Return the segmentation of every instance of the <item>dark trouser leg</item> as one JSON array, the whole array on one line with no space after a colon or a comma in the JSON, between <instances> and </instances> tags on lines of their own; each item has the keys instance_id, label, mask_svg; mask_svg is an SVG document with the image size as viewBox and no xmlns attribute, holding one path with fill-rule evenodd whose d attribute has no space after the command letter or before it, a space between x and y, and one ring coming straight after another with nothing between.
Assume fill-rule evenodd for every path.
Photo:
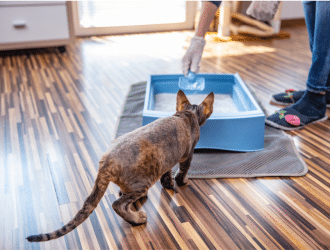
<instances>
[{"instance_id":1,"label":"dark trouser leg","mask_svg":"<svg viewBox=\"0 0 330 250\"><path fill-rule=\"evenodd\" d=\"M304 7L306 23L310 41L311 45L310 45L312 52L312 62L308 77L307 84L307 90L311 92L318 93L324 92L330 89L330 79L330 42L329 44L330 36L330 1L316 1L314 2L304 2Z\"/></svg>"}]
</instances>

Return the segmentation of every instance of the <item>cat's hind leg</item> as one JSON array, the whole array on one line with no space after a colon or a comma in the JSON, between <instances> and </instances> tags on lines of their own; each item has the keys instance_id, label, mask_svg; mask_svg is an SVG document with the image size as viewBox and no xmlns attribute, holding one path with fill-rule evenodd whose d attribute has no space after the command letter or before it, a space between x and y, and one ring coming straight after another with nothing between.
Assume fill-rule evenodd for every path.
<instances>
[{"instance_id":1,"label":"cat's hind leg","mask_svg":"<svg viewBox=\"0 0 330 250\"><path fill-rule=\"evenodd\" d=\"M175 176L175 180L178 185L178 186L182 186L188 183L188 181L187 174L190 167L193 155L191 154L184 162L180 163L180 170L176 177Z\"/></svg>"},{"instance_id":2,"label":"cat's hind leg","mask_svg":"<svg viewBox=\"0 0 330 250\"><path fill-rule=\"evenodd\" d=\"M120 198L113 203L112 206L116 213L129 223L133 225L138 225L143 224L147 222L147 215L145 212L141 211L135 212L131 210L131 206L133 202L146 195L147 191L148 190L143 190L145 191L139 192L123 193Z\"/></svg>"},{"instance_id":3,"label":"cat's hind leg","mask_svg":"<svg viewBox=\"0 0 330 250\"><path fill-rule=\"evenodd\" d=\"M139 199L140 200L148 198L147 194L149 193L147 191L146 193L142 195ZM118 193L120 198L121 195L122 197L122 193L123 194L121 190L120 189Z\"/></svg>"},{"instance_id":4,"label":"cat's hind leg","mask_svg":"<svg viewBox=\"0 0 330 250\"><path fill-rule=\"evenodd\" d=\"M162 175L161 179L160 180L162 186L167 189L171 189L174 190L174 185L171 174L172 174L172 170L169 171Z\"/></svg>"}]
</instances>

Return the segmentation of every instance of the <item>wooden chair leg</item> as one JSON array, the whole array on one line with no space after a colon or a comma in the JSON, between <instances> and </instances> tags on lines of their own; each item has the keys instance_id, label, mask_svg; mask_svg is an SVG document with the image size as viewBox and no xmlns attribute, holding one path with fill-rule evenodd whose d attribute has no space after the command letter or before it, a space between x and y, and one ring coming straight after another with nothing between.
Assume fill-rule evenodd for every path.
<instances>
[{"instance_id":1,"label":"wooden chair leg","mask_svg":"<svg viewBox=\"0 0 330 250\"><path fill-rule=\"evenodd\" d=\"M223 37L231 36L230 35L231 18L232 2L230 1L222 1L221 5L220 6L219 25L218 28L218 36Z\"/></svg>"},{"instance_id":2,"label":"wooden chair leg","mask_svg":"<svg viewBox=\"0 0 330 250\"><path fill-rule=\"evenodd\" d=\"M273 20L271 21L270 22L273 28L274 28L275 34L278 34L280 32L281 24L281 18L282 8L283 2L280 2L279 7L276 14L275 15Z\"/></svg>"}]
</instances>

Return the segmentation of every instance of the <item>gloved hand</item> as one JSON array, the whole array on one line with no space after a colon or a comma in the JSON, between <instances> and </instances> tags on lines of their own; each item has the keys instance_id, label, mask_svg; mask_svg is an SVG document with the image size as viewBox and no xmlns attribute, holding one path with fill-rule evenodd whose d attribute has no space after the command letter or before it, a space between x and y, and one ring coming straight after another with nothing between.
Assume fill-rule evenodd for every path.
<instances>
[{"instance_id":1,"label":"gloved hand","mask_svg":"<svg viewBox=\"0 0 330 250\"><path fill-rule=\"evenodd\" d=\"M272 21L279 7L280 1L252 1L252 2L246 12L247 15L251 16L256 19L260 21Z\"/></svg>"},{"instance_id":2,"label":"gloved hand","mask_svg":"<svg viewBox=\"0 0 330 250\"><path fill-rule=\"evenodd\" d=\"M201 37L194 36L191 40L191 41L190 45L185 54L182 60L182 70L184 75L187 76L189 70L197 74L199 71L199 65L201 60L204 47L206 43L205 38Z\"/></svg>"}]
</instances>

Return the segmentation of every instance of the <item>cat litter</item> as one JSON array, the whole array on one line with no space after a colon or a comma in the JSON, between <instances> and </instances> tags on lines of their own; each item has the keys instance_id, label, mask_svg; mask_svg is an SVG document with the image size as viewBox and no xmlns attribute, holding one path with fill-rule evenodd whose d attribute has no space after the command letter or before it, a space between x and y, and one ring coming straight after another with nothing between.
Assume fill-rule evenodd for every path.
<instances>
[{"instance_id":1,"label":"cat litter","mask_svg":"<svg viewBox=\"0 0 330 250\"><path fill-rule=\"evenodd\" d=\"M213 113L230 113L239 112L233 100L229 94L215 94L215 98L213 106ZM154 110L156 111L171 112L176 112L176 94L166 93L162 93L160 94L156 94L155 99L155 105ZM195 95L187 95L187 97L190 103L199 105L206 98L207 94L197 94Z\"/></svg>"}]
</instances>

